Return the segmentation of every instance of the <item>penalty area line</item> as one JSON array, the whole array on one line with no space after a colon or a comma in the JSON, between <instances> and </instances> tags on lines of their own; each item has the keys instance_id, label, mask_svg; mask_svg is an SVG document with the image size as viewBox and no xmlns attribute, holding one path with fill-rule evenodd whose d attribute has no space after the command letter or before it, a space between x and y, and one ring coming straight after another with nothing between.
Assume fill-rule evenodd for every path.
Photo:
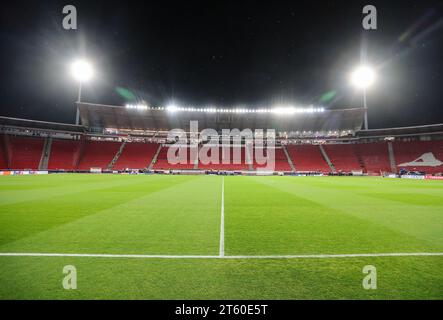
<instances>
[{"instance_id":1,"label":"penalty area line","mask_svg":"<svg viewBox=\"0 0 443 320\"><path fill-rule=\"evenodd\" d=\"M0 253L0 257L74 257L97 258L121 258L144 259L321 259L344 258L354 258L377 257L408 257L431 256L443 256L443 252L418 252L414 253L373 253L351 254L321 254L299 255L235 255L231 256L209 255L154 255L132 254L91 254L61 253Z\"/></svg>"}]
</instances>

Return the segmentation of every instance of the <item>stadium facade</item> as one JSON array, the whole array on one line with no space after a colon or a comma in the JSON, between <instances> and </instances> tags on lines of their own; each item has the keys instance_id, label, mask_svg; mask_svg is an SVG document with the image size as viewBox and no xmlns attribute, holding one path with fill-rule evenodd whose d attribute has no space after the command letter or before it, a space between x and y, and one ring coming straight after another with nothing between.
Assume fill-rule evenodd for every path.
<instances>
[{"instance_id":1,"label":"stadium facade","mask_svg":"<svg viewBox=\"0 0 443 320\"><path fill-rule=\"evenodd\" d=\"M4 117L0 117L0 169L5 173L17 170L68 172L125 172L137 170L164 172L202 173L213 170L228 171L252 175L264 167L255 157L257 150L265 148L272 150L274 161L273 172L284 174L349 174L380 175L405 171L419 172L440 177L443 171L443 124L412 127L361 130L365 109L359 108L332 110L308 109L301 112L275 112L271 109L198 109L192 108L174 109L158 107L112 106L84 103L78 103L81 125L48 122ZM233 158L232 151L220 146L209 151L216 154L217 161L208 163L186 151L186 160L173 164L167 157L176 141L170 139L170 130L179 129L186 133L188 144L183 144L178 148L190 149L191 143L201 150L207 143L201 134L193 135L192 124L193 120L202 129L210 128L219 133L221 142L225 130L275 130L275 142L270 146L253 143L249 150L246 139L237 140L241 160L234 163L223 160Z\"/></svg>"}]
</instances>

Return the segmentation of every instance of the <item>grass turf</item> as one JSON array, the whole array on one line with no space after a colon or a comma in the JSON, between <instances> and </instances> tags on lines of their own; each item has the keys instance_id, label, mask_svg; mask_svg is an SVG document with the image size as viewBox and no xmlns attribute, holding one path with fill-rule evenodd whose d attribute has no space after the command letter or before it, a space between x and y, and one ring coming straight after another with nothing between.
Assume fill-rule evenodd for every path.
<instances>
[{"instance_id":1,"label":"grass turf","mask_svg":"<svg viewBox=\"0 0 443 320\"><path fill-rule=\"evenodd\" d=\"M0 257L0 299L91 299L324 299L443 299L443 256L309 259L300 260L254 259L145 259L66 257ZM93 253L128 254L217 255L219 248L221 193L221 176L147 176L71 175L65 174L44 176L8 176L0 178L0 252ZM443 252L443 183L436 181L350 177L225 177L225 255L266 255L419 252ZM369 264L376 266L378 274L378 290L364 290L361 284L363 277L362 268ZM78 290L62 289L63 267L68 264L76 265L78 275Z\"/></svg>"}]
</instances>

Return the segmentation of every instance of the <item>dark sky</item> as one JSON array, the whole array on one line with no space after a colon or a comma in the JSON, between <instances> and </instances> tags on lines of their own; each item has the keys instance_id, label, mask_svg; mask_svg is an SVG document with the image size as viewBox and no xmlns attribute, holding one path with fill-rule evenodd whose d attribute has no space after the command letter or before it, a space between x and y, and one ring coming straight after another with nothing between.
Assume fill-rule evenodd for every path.
<instances>
[{"instance_id":1,"label":"dark sky","mask_svg":"<svg viewBox=\"0 0 443 320\"><path fill-rule=\"evenodd\" d=\"M368 61L378 69L378 82L368 93L370 128L443 123L443 24L442 3L435 1L285 1L230 1L224 0L188 1L15 1L1 4L1 100L0 115L63 122L74 122L77 86L68 73L69 64L76 56L87 56L94 62L97 77L83 89L83 101L120 105L128 102L118 93L117 88L129 90L138 99L153 105L165 105L173 99L176 103L199 107L212 106L235 107L240 106L257 107L270 106L280 103L324 105L329 108L361 107L361 94L349 85L349 72L359 62L361 50L365 51ZM362 30L362 7L366 4L374 4L378 11L378 30ZM78 11L78 31L62 29L62 7L67 4L74 4ZM328 91L331 99L321 102Z\"/></svg>"}]
</instances>

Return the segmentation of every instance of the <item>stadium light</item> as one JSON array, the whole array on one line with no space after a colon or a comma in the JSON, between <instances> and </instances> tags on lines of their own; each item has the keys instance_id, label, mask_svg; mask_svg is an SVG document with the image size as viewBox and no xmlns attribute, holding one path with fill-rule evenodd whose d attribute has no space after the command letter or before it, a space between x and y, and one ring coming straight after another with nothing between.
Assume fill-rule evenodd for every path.
<instances>
[{"instance_id":1,"label":"stadium light","mask_svg":"<svg viewBox=\"0 0 443 320\"><path fill-rule=\"evenodd\" d=\"M149 110L149 107L147 105L143 104L128 104L125 106L127 109L144 110Z\"/></svg>"},{"instance_id":2,"label":"stadium light","mask_svg":"<svg viewBox=\"0 0 443 320\"><path fill-rule=\"evenodd\" d=\"M351 75L351 82L354 86L363 91L363 96L364 118L364 126L365 130L368 130L368 121L367 106L366 89L372 86L376 79L376 75L374 70L370 67L365 65L361 65L354 70Z\"/></svg>"},{"instance_id":3,"label":"stadium light","mask_svg":"<svg viewBox=\"0 0 443 320\"><path fill-rule=\"evenodd\" d=\"M359 67L355 69L351 75L351 80L353 85L358 88L363 89L365 89L369 87L374 83L375 79L375 73L373 69L371 67L367 66L359 66Z\"/></svg>"},{"instance_id":4,"label":"stadium light","mask_svg":"<svg viewBox=\"0 0 443 320\"><path fill-rule=\"evenodd\" d=\"M157 108L160 110L165 110L170 113L183 112L193 112L216 113L235 113L239 114L248 113L270 113L280 115L300 113L321 113L325 111L325 107L317 107L313 106L305 107L285 107L279 106L271 108L260 108L256 109L244 108L223 108L207 107L195 108L197 107L178 106L174 104L170 104L165 107ZM127 108L133 108L144 109L145 107L129 105L126 105Z\"/></svg>"},{"instance_id":5,"label":"stadium light","mask_svg":"<svg viewBox=\"0 0 443 320\"><path fill-rule=\"evenodd\" d=\"M74 61L71 65L71 73L74 78L79 84L78 96L77 103L81 103L82 84L91 80L93 76L93 70L92 66L88 61L79 59L79 60ZM80 120L79 113L79 109L77 104L76 121L76 125L78 125Z\"/></svg>"},{"instance_id":6,"label":"stadium light","mask_svg":"<svg viewBox=\"0 0 443 320\"><path fill-rule=\"evenodd\" d=\"M77 60L72 63L71 68L71 72L73 76L77 81L81 83L89 81L92 78L93 74L93 69L90 63L85 60Z\"/></svg>"},{"instance_id":7,"label":"stadium light","mask_svg":"<svg viewBox=\"0 0 443 320\"><path fill-rule=\"evenodd\" d=\"M166 106L166 111L173 113L180 110L180 108L179 108L174 104L170 104Z\"/></svg>"}]
</instances>

